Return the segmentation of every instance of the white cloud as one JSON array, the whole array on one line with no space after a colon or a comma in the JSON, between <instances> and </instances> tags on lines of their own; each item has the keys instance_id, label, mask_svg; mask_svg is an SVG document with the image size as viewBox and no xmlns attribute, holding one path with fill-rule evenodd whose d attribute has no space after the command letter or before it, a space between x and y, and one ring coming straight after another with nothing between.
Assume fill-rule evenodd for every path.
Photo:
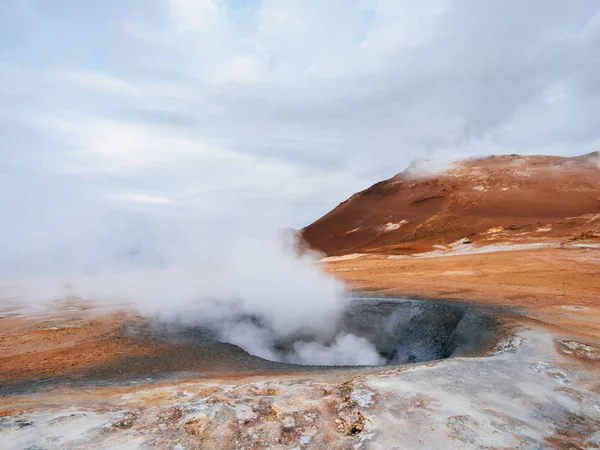
<instances>
[{"instance_id":1,"label":"white cloud","mask_svg":"<svg viewBox=\"0 0 600 450\"><path fill-rule=\"evenodd\" d=\"M214 144L208 143L192 135L179 134L174 130L164 126L89 117L41 117L35 122L38 127L50 131L70 150L64 160L59 162L59 166L71 170L85 172L129 173L147 169L155 169L175 164L198 163L211 160L226 161L233 164L247 158Z\"/></svg>"},{"instance_id":2,"label":"white cloud","mask_svg":"<svg viewBox=\"0 0 600 450\"><path fill-rule=\"evenodd\" d=\"M547 103L551 105L562 101L567 99L568 95L564 87L560 85L549 86L544 92L543 95Z\"/></svg>"},{"instance_id":3,"label":"white cloud","mask_svg":"<svg viewBox=\"0 0 600 450\"><path fill-rule=\"evenodd\" d=\"M170 198L160 195L154 195L134 193L122 193L120 194L114 194L107 197L111 200L137 203L154 204L161 205L173 203Z\"/></svg>"},{"instance_id":4,"label":"white cloud","mask_svg":"<svg viewBox=\"0 0 600 450\"><path fill-rule=\"evenodd\" d=\"M435 34L446 14L450 12L453 0L434 0L426 2L387 0L382 0L377 7L371 28L368 34L369 50L373 51L394 52L405 47L416 47L425 45Z\"/></svg>"},{"instance_id":5,"label":"white cloud","mask_svg":"<svg viewBox=\"0 0 600 450\"><path fill-rule=\"evenodd\" d=\"M225 83L250 83L262 81L266 78L266 67L258 56L250 55L248 56L239 56L220 65L217 65L213 71L208 73L209 80L216 84Z\"/></svg>"},{"instance_id":6,"label":"white cloud","mask_svg":"<svg viewBox=\"0 0 600 450\"><path fill-rule=\"evenodd\" d=\"M67 82L85 89L102 91L106 93L136 97L142 95L142 91L135 86L119 78L89 70L79 69L70 71L55 71L51 74L63 79Z\"/></svg>"},{"instance_id":7,"label":"white cloud","mask_svg":"<svg viewBox=\"0 0 600 450\"><path fill-rule=\"evenodd\" d=\"M266 2L265 6L260 11L260 18L257 31L261 34L298 34L305 30L307 26L306 21L294 13L294 8L302 6L297 3L292 6L291 2Z\"/></svg>"},{"instance_id":8,"label":"white cloud","mask_svg":"<svg viewBox=\"0 0 600 450\"><path fill-rule=\"evenodd\" d=\"M135 20L126 20L121 23L121 31L129 37L132 37L136 39L149 41L152 40L157 39L159 35L151 30L143 24Z\"/></svg>"},{"instance_id":9,"label":"white cloud","mask_svg":"<svg viewBox=\"0 0 600 450\"><path fill-rule=\"evenodd\" d=\"M177 30L181 32L206 32L214 30L219 20L220 14L219 7L211 0L168 0L171 18Z\"/></svg>"}]
</instances>

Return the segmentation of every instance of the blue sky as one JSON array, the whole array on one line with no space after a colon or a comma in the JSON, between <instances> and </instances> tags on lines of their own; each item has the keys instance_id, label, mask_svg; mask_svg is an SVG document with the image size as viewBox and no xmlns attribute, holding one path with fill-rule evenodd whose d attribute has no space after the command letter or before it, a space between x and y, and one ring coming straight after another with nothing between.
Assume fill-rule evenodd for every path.
<instances>
[{"instance_id":1,"label":"blue sky","mask_svg":"<svg viewBox=\"0 0 600 450\"><path fill-rule=\"evenodd\" d=\"M600 135L597 118L600 114L600 5L595 1L533 1L277 0L107 0L99 2L72 0L5 0L0 3L0 205L8 215L3 227L5 244L17 252L28 241L35 247L62 239L66 233L83 236L94 215L130 214L167 221L192 220L247 230L305 226L353 193L404 169L415 157L428 157L437 162L459 157L497 153L546 153L574 155L599 149ZM55 224L55 228L39 229L46 222Z\"/></svg>"}]
</instances>

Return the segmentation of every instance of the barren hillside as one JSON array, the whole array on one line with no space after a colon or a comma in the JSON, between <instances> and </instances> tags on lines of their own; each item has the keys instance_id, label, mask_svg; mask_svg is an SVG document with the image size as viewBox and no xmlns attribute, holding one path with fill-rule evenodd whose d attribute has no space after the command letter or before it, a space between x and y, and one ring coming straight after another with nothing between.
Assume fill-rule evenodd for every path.
<instances>
[{"instance_id":1,"label":"barren hillside","mask_svg":"<svg viewBox=\"0 0 600 450\"><path fill-rule=\"evenodd\" d=\"M352 196L326 215L301 231L309 245L330 255L340 255L354 253L405 254L441 250L472 242L477 245L541 243L555 239L578 240L600 240L600 154L596 152L576 157L506 155L467 160L455 163L443 173L425 174L414 166L399 174Z\"/></svg>"}]
</instances>

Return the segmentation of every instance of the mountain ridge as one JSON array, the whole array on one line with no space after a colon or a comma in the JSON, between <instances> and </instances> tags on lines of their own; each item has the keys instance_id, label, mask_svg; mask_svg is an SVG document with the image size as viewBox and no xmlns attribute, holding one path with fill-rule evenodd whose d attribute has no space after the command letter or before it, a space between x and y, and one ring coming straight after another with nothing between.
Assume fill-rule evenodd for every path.
<instances>
[{"instance_id":1,"label":"mountain ridge","mask_svg":"<svg viewBox=\"0 0 600 450\"><path fill-rule=\"evenodd\" d=\"M600 238L600 152L594 152L575 157L503 155L467 159L453 163L443 170L429 171L423 161L414 162L406 170L353 195L321 218L301 230L302 236L308 245L330 256L360 252L365 253L401 254L425 251L466 238L481 242L529 242L560 238L572 240Z\"/></svg>"}]
</instances>

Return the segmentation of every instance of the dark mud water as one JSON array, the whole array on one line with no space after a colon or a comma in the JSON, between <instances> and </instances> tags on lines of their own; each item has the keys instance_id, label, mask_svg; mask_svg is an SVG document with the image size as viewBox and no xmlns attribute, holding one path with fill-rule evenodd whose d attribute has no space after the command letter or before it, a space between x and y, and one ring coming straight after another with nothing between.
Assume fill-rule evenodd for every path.
<instances>
[{"instance_id":1,"label":"dark mud water","mask_svg":"<svg viewBox=\"0 0 600 450\"><path fill-rule=\"evenodd\" d=\"M387 364L400 364L424 362L458 356L474 355L485 351L494 345L502 335L500 323L496 314L488 310L457 303L411 300L357 299L350 310L346 313L344 328L352 333L365 338L374 343L378 351L385 359Z\"/></svg>"},{"instance_id":2,"label":"dark mud water","mask_svg":"<svg viewBox=\"0 0 600 450\"><path fill-rule=\"evenodd\" d=\"M309 372L339 369L346 366L307 366L270 361L252 355L235 345L218 341L218 326L186 326L171 323L163 324L134 322L123 333L138 340L145 345L154 345L163 349L155 354L115 358L100 365L44 379L10 381L0 384L0 396L55 388L60 385L76 386L138 384L173 378L200 377L230 377L268 374ZM480 355L492 347L506 333L499 311L469 305L464 303L364 297L351 299L347 310L338 322L332 325L329 335L334 336L341 332L353 334L370 341L388 365L416 363L460 356ZM296 340L310 341L310 334L282 339L274 344L279 352L291 351Z\"/></svg>"},{"instance_id":3,"label":"dark mud water","mask_svg":"<svg viewBox=\"0 0 600 450\"><path fill-rule=\"evenodd\" d=\"M347 309L336 323L332 323L330 329L318 336L305 333L286 337L273 342L272 350L284 356L294 351L294 344L298 342L317 342L328 346L338 334L350 334L365 339L371 343L384 361L384 365L393 365L424 362L452 357L480 354L494 345L504 333L496 311L461 303L400 299L360 297L350 301ZM221 351L226 348L231 352L227 358L229 362L237 361L247 363L253 361L268 370L280 367L308 370L316 366L275 363L252 356L240 348L219 341L219 323L200 326L175 326L171 324L162 324L145 331L175 344L205 347ZM239 321L250 320L259 325L261 321L255 317L240 317ZM329 367L321 365L319 369Z\"/></svg>"}]
</instances>

